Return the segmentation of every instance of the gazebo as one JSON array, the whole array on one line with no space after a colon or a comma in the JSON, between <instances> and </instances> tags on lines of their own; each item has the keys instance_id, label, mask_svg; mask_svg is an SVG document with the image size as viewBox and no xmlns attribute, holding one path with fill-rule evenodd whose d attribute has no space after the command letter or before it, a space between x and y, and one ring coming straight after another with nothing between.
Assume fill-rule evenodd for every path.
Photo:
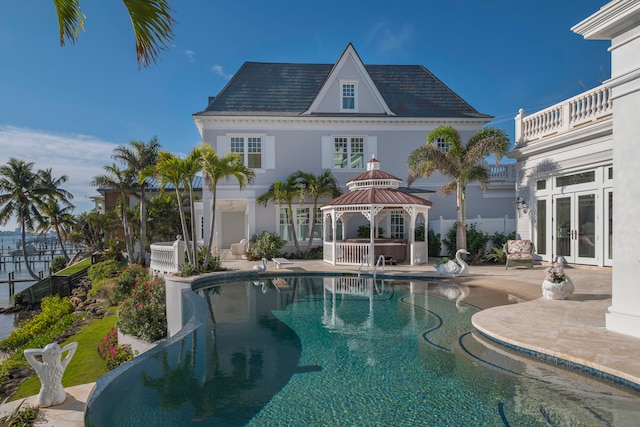
<instances>
[{"instance_id":1,"label":"gazebo","mask_svg":"<svg viewBox=\"0 0 640 427\"><path fill-rule=\"evenodd\" d=\"M367 164L367 171L346 182L349 191L321 206L323 222L323 253L324 261L333 265L361 265L374 266L382 255L387 263L399 262L404 263L408 260L410 265L421 264L427 261L428 251L425 229L425 241L415 241L415 233L416 225L421 219L426 229L428 222L428 211L433 203L399 188L402 180L381 170L379 161L374 156ZM367 229L368 225L369 237L355 237L357 228ZM391 227L380 235L379 225L385 218L389 218L386 223Z\"/></svg>"}]
</instances>

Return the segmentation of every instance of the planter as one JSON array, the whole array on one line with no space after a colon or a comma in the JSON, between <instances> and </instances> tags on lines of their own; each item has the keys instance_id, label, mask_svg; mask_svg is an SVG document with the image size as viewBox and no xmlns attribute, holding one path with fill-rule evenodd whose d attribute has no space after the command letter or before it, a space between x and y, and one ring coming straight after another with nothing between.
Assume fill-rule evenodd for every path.
<instances>
[{"instance_id":1,"label":"planter","mask_svg":"<svg viewBox=\"0 0 640 427\"><path fill-rule=\"evenodd\" d=\"M137 337L123 333L118 330L118 344L123 345L127 344L131 346L131 350L136 356L141 354L149 350L154 347L158 343L150 343Z\"/></svg>"},{"instance_id":2,"label":"planter","mask_svg":"<svg viewBox=\"0 0 640 427\"><path fill-rule=\"evenodd\" d=\"M570 279L567 278L564 282L556 283L550 281L544 280L542 284L542 291L544 299L563 300L565 299L574 292L574 286Z\"/></svg>"}]
</instances>

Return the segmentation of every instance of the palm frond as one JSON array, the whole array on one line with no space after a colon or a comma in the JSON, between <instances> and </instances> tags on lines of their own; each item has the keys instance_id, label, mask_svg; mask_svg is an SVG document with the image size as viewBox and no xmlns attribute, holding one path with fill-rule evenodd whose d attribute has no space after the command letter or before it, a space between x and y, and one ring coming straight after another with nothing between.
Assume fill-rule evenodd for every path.
<instances>
[{"instance_id":1,"label":"palm frond","mask_svg":"<svg viewBox=\"0 0 640 427\"><path fill-rule=\"evenodd\" d=\"M84 31L84 20L86 17L80 8L79 1L77 0L53 0L57 13L59 25L60 37L60 45L64 46L66 40L71 43L75 43L79 36L80 30Z\"/></svg>"},{"instance_id":2,"label":"palm frond","mask_svg":"<svg viewBox=\"0 0 640 427\"><path fill-rule=\"evenodd\" d=\"M122 0L129 13L134 31L136 42L136 58L139 66L147 67L152 63L156 62L160 52L171 46L174 36L173 27L176 23L172 16L174 11L170 6L168 0Z\"/></svg>"}]
</instances>

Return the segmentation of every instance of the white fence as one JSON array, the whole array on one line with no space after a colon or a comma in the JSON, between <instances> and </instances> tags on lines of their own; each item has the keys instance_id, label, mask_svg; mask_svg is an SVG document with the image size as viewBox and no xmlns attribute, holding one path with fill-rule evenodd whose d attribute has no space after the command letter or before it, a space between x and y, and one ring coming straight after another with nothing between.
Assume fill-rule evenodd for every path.
<instances>
[{"instance_id":1,"label":"white fence","mask_svg":"<svg viewBox=\"0 0 640 427\"><path fill-rule=\"evenodd\" d=\"M177 273L185 260L185 242L179 239L174 242L163 242L151 244L150 270L156 275L160 275L162 276L171 273Z\"/></svg>"},{"instance_id":2,"label":"white fence","mask_svg":"<svg viewBox=\"0 0 640 427\"><path fill-rule=\"evenodd\" d=\"M497 232L507 235L515 231L516 229L516 219L506 216L502 218L483 218L479 216L476 218L469 218L465 220L468 228L471 224L475 224L477 230L487 233L490 236ZM429 221L429 228L436 234L440 234L440 239L445 238L449 230L456 225L456 220L444 219L441 217L437 220L433 220ZM448 253L446 245L442 243L441 251L440 255L445 255ZM491 241L488 244L487 250L489 250L491 246Z\"/></svg>"}]
</instances>

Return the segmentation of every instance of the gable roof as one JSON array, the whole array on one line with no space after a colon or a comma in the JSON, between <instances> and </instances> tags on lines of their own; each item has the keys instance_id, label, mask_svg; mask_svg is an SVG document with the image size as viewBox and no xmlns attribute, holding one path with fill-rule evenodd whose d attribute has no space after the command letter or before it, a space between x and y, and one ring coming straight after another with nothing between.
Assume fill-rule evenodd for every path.
<instances>
[{"instance_id":1,"label":"gable roof","mask_svg":"<svg viewBox=\"0 0 640 427\"><path fill-rule=\"evenodd\" d=\"M258 115L301 116L311 107L336 64L310 64L245 62L233 77L217 96L211 98L208 106L202 111L193 116L222 115ZM491 119L492 116L480 113L471 106L422 65L364 65L364 68L392 114L397 117L478 118ZM310 116L371 116L390 117L388 114L336 113L311 113Z\"/></svg>"}]
</instances>

